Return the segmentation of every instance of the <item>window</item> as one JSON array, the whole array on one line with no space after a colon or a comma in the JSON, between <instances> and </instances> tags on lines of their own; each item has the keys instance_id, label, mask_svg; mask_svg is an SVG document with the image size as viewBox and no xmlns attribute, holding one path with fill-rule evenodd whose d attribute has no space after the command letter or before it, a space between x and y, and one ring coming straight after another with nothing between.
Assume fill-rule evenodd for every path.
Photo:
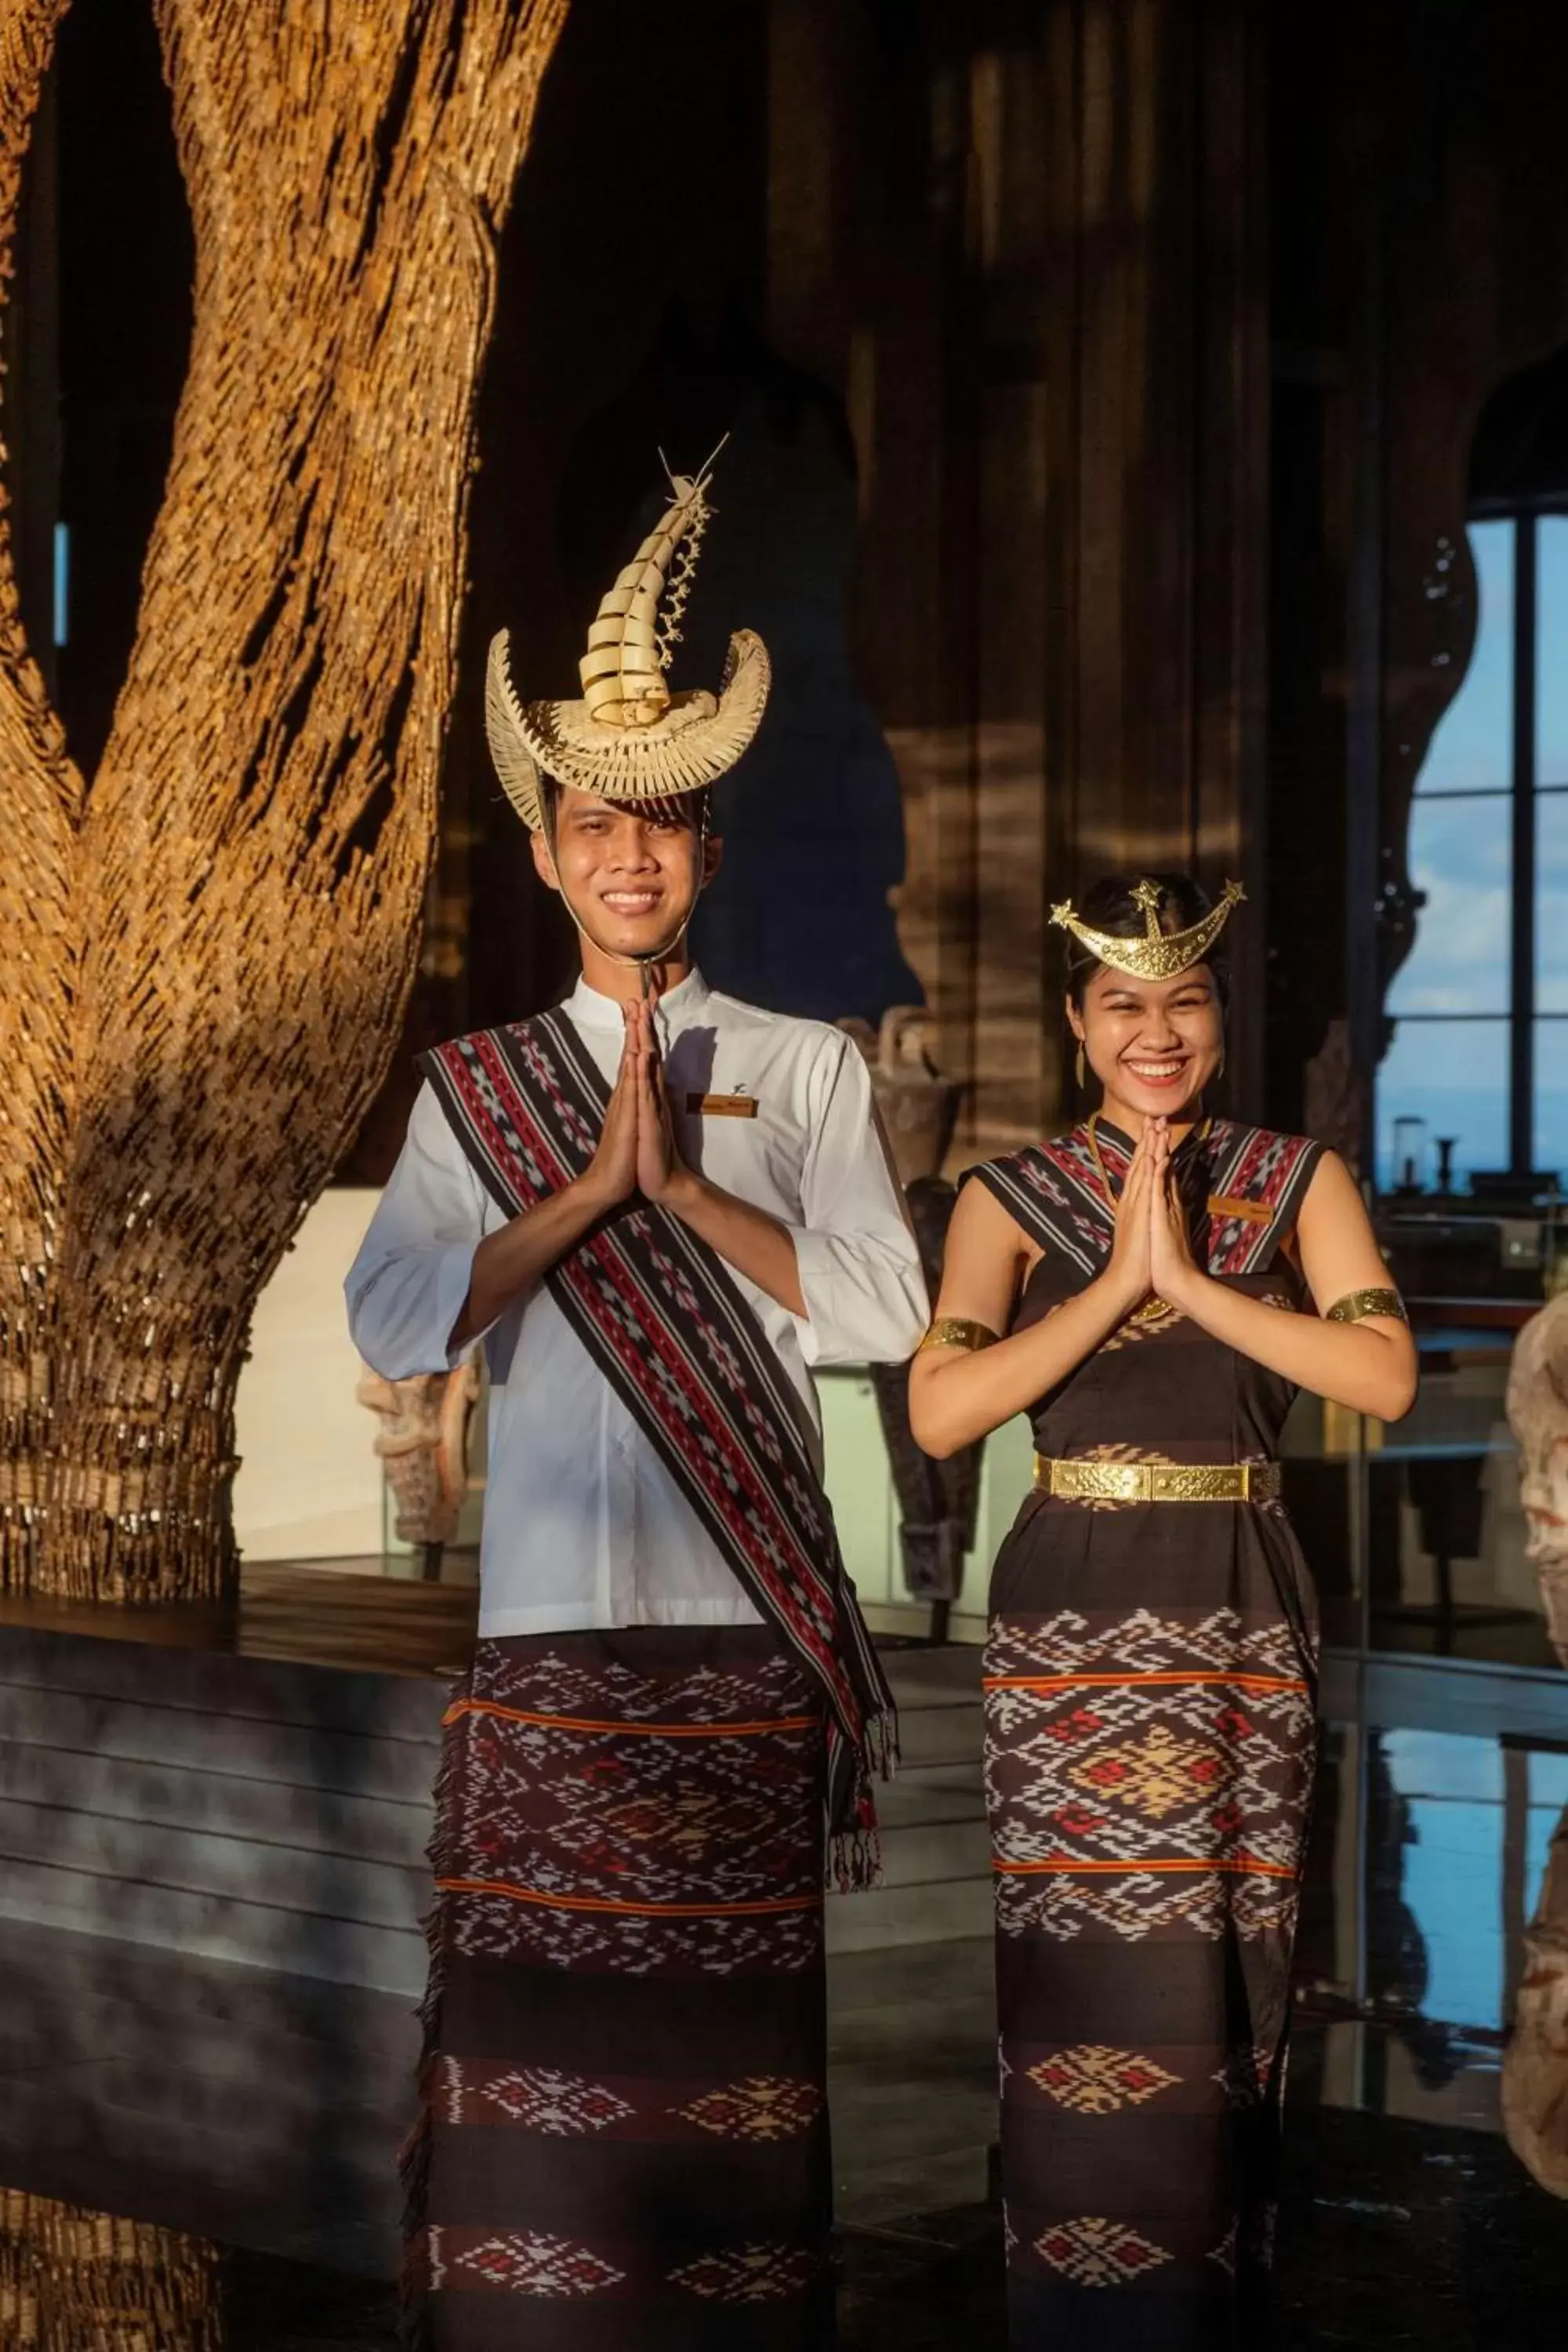
<instances>
[{"instance_id":1,"label":"window","mask_svg":"<svg viewBox=\"0 0 1568 2352\"><path fill-rule=\"evenodd\" d=\"M1397 1025L1378 1077L1378 1181L1384 1188L1402 1182L1410 1159L1424 1187L1436 1180L1438 1139L1450 1138L1456 1190L1479 1171L1568 1171L1568 512L1527 508L1477 520L1468 531L1479 586L1478 632L1468 671L1436 730L1416 785L1409 828L1411 878L1426 895L1413 950L1391 986L1386 1009Z\"/></svg>"}]
</instances>

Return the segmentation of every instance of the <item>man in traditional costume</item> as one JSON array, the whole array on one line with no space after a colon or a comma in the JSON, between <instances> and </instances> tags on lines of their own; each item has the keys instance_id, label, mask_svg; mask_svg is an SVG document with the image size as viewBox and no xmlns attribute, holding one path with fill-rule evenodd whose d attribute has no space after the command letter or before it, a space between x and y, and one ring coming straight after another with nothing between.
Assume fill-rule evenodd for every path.
<instances>
[{"instance_id":1,"label":"man in traditional costume","mask_svg":"<svg viewBox=\"0 0 1568 2352\"><path fill-rule=\"evenodd\" d=\"M707 790L742 754L762 718L770 679L765 648L750 631L732 638L721 696L668 693L664 676L707 511L706 478L676 478L666 513L599 606L575 702L520 702L503 633L490 648L486 720L496 768L580 934L584 976L563 1006L428 1055L407 1140L346 1286L355 1344L387 1379L445 1369L482 1338L489 1372L489 1455L477 1655L445 1718L421 2118L409 2150L409 2299L417 2343L446 2347L818 2347L832 2341L823 1937L824 1860L843 1886L868 1883L876 1866L870 1780L892 1745L890 1698L833 1535L810 1366L907 1358L927 1323L919 1257L877 1122L864 1059L840 1032L741 1003L708 988L685 944L691 907L718 864Z\"/></svg>"}]
</instances>

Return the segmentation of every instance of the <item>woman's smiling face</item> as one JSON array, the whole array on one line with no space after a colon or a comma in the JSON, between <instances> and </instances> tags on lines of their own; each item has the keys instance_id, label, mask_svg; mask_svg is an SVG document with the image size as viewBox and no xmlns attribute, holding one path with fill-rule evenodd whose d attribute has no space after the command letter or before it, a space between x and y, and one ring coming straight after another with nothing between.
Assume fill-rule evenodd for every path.
<instances>
[{"instance_id":1,"label":"woman's smiling face","mask_svg":"<svg viewBox=\"0 0 1568 2352\"><path fill-rule=\"evenodd\" d=\"M1222 1060L1224 1043L1222 1007L1214 977L1207 964L1198 964L1165 982L1142 981L1103 965L1085 986L1081 1009L1069 1005L1069 1020L1105 1092L1108 1109L1118 1108L1144 1118L1179 1119L1215 1077Z\"/></svg>"}]
</instances>

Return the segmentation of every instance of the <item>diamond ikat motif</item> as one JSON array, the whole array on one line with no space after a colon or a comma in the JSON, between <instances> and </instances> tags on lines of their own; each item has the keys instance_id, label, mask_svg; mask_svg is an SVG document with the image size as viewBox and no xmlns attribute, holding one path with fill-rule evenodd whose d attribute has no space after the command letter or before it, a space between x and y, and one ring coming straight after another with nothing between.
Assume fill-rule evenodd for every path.
<instances>
[{"instance_id":1,"label":"diamond ikat motif","mask_svg":"<svg viewBox=\"0 0 1568 2352\"><path fill-rule=\"evenodd\" d=\"M1027 2070L1027 2079L1062 2106L1080 2114L1103 2115L1142 2104L1181 2079L1149 2058L1133 2051L1086 2044L1060 2051Z\"/></svg>"},{"instance_id":2,"label":"diamond ikat motif","mask_svg":"<svg viewBox=\"0 0 1568 2352\"><path fill-rule=\"evenodd\" d=\"M721 2086L675 2112L682 2118L718 2137L766 2144L795 2137L815 2120L824 2103L818 2084L806 2081L759 2076Z\"/></svg>"},{"instance_id":3,"label":"diamond ikat motif","mask_svg":"<svg viewBox=\"0 0 1568 2352\"><path fill-rule=\"evenodd\" d=\"M752 1842L762 1843L772 1825L766 1792L749 1786L723 1791L678 1787L664 1797L643 1793L606 1804L604 1788L590 1780L570 1793L570 1810L556 1832L560 1842L570 1849L596 1854L608 1848L663 1860L677 1866L699 1867L713 1854Z\"/></svg>"},{"instance_id":4,"label":"diamond ikat motif","mask_svg":"<svg viewBox=\"0 0 1568 2352\"><path fill-rule=\"evenodd\" d=\"M821 1717L805 1677L785 1660L763 1660L750 1673L639 1674L605 1658L596 1673L578 1664L566 1636L556 1646L479 1643L468 1688L448 1711L445 1769L453 1792L443 1820L438 1878L449 1940L462 1954L637 1975L810 1969L821 1957Z\"/></svg>"},{"instance_id":5,"label":"diamond ikat motif","mask_svg":"<svg viewBox=\"0 0 1568 2352\"><path fill-rule=\"evenodd\" d=\"M798 2293L813 2283L819 2272L818 2257L808 2248L755 2242L712 2252L669 2273L670 2282L706 2300L731 2303L757 2303L780 2300Z\"/></svg>"},{"instance_id":6,"label":"diamond ikat motif","mask_svg":"<svg viewBox=\"0 0 1568 2352\"><path fill-rule=\"evenodd\" d=\"M513 2069L483 2084L481 2095L514 2120L538 2132L563 2137L596 2133L635 2113L630 2104L603 2084L588 2078L545 2068Z\"/></svg>"},{"instance_id":7,"label":"diamond ikat motif","mask_svg":"<svg viewBox=\"0 0 1568 2352\"><path fill-rule=\"evenodd\" d=\"M1173 2259L1170 2254L1124 2222L1106 2218L1087 2216L1048 2227L1035 2242L1035 2250L1044 2262L1076 2285L1098 2288L1129 2284L1145 2273Z\"/></svg>"},{"instance_id":8,"label":"diamond ikat motif","mask_svg":"<svg viewBox=\"0 0 1568 2352\"><path fill-rule=\"evenodd\" d=\"M565 2238L530 2231L498 2233L453 2258L452 2270L469 2272L489 2285L521 2294L552 2298L574 2298L598 2294L622 2282L626 2274L594 2254L590 2249Z\"/></svg>"},{"instance_id":9,"label":"diamond ikat motif","mask_svg":"<svg viewBox=\"0 0 1568 2352\"><path fill-rule=\"evenodd\" d=\"M1166 1726L1154 1724L1138 1738L1121 1745L1103 1747L1068 1773L1068 1781L1091 1797L1110 1800L1152 1821L1160 1822L1213 1793L1226 1771L1226 1754L1218 1745L1180 1738Z\"/></svg>"},{"instance_id":10,"label":"diamond ikat motif","mask_svg":"<svg viewBox=\"0 0 1568 2352\"><path fill-rule=\"evenodd\" d=\"M1176 1929L1219 1935L1227 1920L1246 1935L1288 1927L1293 1917L1304 1803L1316 1748L1312 1691L1290 1628L1277 1622L1250 1627L1231 1609L1185 1618L1141 1610L1097 1626L1080 1613L994 1621L985 1659L986 1782L1002 1932L1036 1929L1060 1938L1098 1932L1135 1938Z\"/></svg>"}]
</instances>

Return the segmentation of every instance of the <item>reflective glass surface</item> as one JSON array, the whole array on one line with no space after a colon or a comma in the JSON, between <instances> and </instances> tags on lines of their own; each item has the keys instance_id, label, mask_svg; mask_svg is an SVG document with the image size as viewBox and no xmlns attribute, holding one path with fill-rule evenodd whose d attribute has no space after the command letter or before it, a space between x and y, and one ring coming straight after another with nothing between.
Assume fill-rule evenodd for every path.
<instances>
[{"instance_id":1,"label":"reflective glass surface","mask_svg":"<svg viewBox=\"0 0 1568 2352\"><path fill-rule=\"evenodd\" d=\"M1391 1189L1400 1179L1394 1164L1394 1125L1403 1115L1425 1118L1429 1136L1456 1138L1453 1163L1457 1183L1463 1184L1473 1171L1506 1166L1508 1155L1509 1026L1505 1018L1401 1022L1377 1076L1377 1180L1381 1189Z\"/></svg>"}]
</instances>

